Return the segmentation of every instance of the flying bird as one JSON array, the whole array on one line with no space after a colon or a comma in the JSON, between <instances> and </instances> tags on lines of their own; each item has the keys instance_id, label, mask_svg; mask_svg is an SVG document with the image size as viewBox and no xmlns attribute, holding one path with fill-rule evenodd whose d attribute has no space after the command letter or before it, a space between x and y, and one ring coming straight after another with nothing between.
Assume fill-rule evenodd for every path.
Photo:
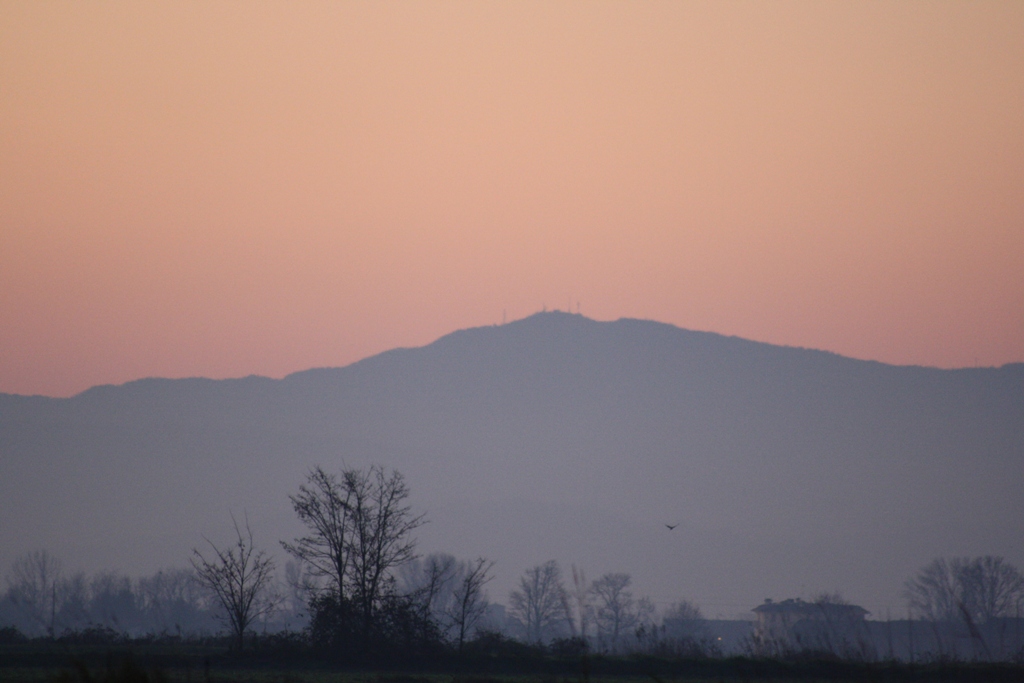
<instances>
[{"instance_id":1,"label":"flying bird","mask_svg":"<svg viewBox=\"0 0 1024 683\"><path fill-rule=\"evenodd\" d=\"M673 525L667 524L664 525L670 530L674 530L678 525L678 524Z\"/></svg>"}]
</instances>

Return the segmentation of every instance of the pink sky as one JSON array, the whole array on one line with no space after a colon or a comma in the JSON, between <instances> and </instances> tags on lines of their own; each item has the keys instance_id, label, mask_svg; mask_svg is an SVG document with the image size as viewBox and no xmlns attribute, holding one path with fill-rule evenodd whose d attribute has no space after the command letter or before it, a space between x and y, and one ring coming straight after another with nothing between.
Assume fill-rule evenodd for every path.
<instances>
[{"instance_id":1,"label":"pink sky","mask_svg":"<svg viewBox=\"0 0 1024 683\"><path fill-rule=\"evenodd\" d=\"M780 344L821 348L860 358L949 367L1024 361L1024 2L608 3L1 3L0 7L0 392L70 395L93 385L148 377L280 375L314 366L343 365L391 347L421 345L455 329L571 306L596 319L639 317Z\"/></svg>"}]
</instances>

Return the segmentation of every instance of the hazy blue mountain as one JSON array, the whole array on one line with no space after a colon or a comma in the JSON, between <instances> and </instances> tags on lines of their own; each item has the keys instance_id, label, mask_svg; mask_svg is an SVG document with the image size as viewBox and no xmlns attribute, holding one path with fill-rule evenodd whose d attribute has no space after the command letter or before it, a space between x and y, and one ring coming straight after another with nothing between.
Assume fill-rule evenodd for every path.
<instances>
[{"instance_id":1,"label":"hazy blue mountain","mask_svg":"<svg viewBox=\"0 0 1024 683\"><path fill-rule=\"evenodd\" d=\"M880 616L902 614L901 584L910 574L935 556L999 554L1024 567L1024 365L954 370L893 366L811 350L781 347L639 320L600 322L565 313L544 313L511 324L458 331L422 348L393 350L343 368L314 369L284 378L145 380L91 389L70 399L0 395L0 568L27 549L46 548L85 569L113 567L136 572L185 563L192 546L229 537L229 512L248 516L258 540L269 546L298 532L287 499L315 463L334 468L380 463L401 469L413 489L415 506L432 520L420 533L421 548L498 560L491 596L501 601L522 569L550 558L578 565L592 578L606 571L631 571L637 588L663 603L687 596L712 615L737 615L769 597L784 598L837 589Z\"/></svg>"}]
</instances>

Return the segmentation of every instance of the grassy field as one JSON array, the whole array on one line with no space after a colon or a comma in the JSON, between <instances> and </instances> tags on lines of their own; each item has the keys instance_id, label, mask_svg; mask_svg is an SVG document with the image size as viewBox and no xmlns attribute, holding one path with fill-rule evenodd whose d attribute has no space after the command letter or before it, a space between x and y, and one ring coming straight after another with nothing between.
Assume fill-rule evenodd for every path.
<instances>
[{"instance_id":1,"label":"grassy field","mask_svg":"<svg viewBox=\"0 0 1024 683\"><path fill-rule=\"evenodd\" d=\"M609 657L593 656L563 657L450 659L421 665L379 662L373 667L355 668L313 657L307 652L248 652L243 656L232 655L225 647L216 645L170 644L57 646L36 643L0 646L0 683L741 683L761 681L816 683L830 681L1024 683L1024 665L957 662L909 664L804 659L789 661L743 658L672 660L643 657Z\"/></svg>"},{"instance_id":2,"label":"grassy field","mask_svg":"<svg viewBox=\"0 0 1024 683\"><path fill-rule=\"evenodd\" d=\"M90 672L92 679L84 679L67 667L0 668L0 683L109 683L219 683L581 683L581 679L530 674L483 676L431 673L415 674L396 672L361 672L318 670L284 670L260 668L253 669L239 668L215 671L209 679L196 676L197 672L183 669L142 670L143 676L127 679L108 679L103 671ZM674 676L666 679L638 676L604 676L590 677L587 683L710 683L738 683L756 680L770 680L779 683L814 683L849 679L843 678L752 678L748 675ZM922 676L913 680L924 681L985 680L972 678ZM897 679L877 678L872 680L903 680Z\"/></svg>"},{"instance_id":3,"label":"grassy field","mask_svg":"<svg viewBox=\"0 0 1024 683\"><path fill-rule=\"evenodd\" d=\"M109 676L107 671L90 669L89 674L93 683L173 683L581 683L581 679L546 675L516 674L488 676L460 674L371 671L342 671L326 669L291 669L233 667L212 670L208 678L203 672L188 668L180 669L148 669L141 667L135 676L126 676L118 671ZM0 683L87 683L79 672L70 667L0 667ZM588 683L656 683L657 678L638 676L605 676L589 677ZM661 683L684 683L713 680L717 681L750 680L744 679L672 677Z\"/></svg>"}]
</instances>

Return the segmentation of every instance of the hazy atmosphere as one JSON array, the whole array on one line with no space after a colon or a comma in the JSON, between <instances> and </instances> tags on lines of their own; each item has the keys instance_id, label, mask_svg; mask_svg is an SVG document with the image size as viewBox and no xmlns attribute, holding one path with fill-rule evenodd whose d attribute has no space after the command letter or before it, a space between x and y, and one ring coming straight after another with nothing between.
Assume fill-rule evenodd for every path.
<instances>
[{"instance_id":1,"label":"hazy atmosphere","mask_svg":"<svg viewBox=\"0 0 1024 683\"><path fill-rule=\"evenodd\" d=\"M1016 582L1004 607L976 618L1024 621L1024 485L1024 2L159 2L0 2L0 590L0 628L28 558L58 557L67 575L112 571L155 580L160 571L186 570L195 548L232 542L232 518L245 521L282 570L306 524L293 498L321 466L341 478L401 473L419 555L448 552L486 572L494 627L512 623L523 572L555 559L567 584L578 567L591 579L628 575L636 623L699 606L703 618L748 621L766 598L813 600L871 613L868 619L925 618L907 583L930 562L1006 561ZM350 588L342 575L335 595L320 583L290 602L294 615ZM506 633L538 644L561 633L523 622ZM412 583L407 556L384 573ZM572 636L589 637L581 597ZM52 587L49 635L55 636L57 589Z\"/></svg>"}]
</instances>

